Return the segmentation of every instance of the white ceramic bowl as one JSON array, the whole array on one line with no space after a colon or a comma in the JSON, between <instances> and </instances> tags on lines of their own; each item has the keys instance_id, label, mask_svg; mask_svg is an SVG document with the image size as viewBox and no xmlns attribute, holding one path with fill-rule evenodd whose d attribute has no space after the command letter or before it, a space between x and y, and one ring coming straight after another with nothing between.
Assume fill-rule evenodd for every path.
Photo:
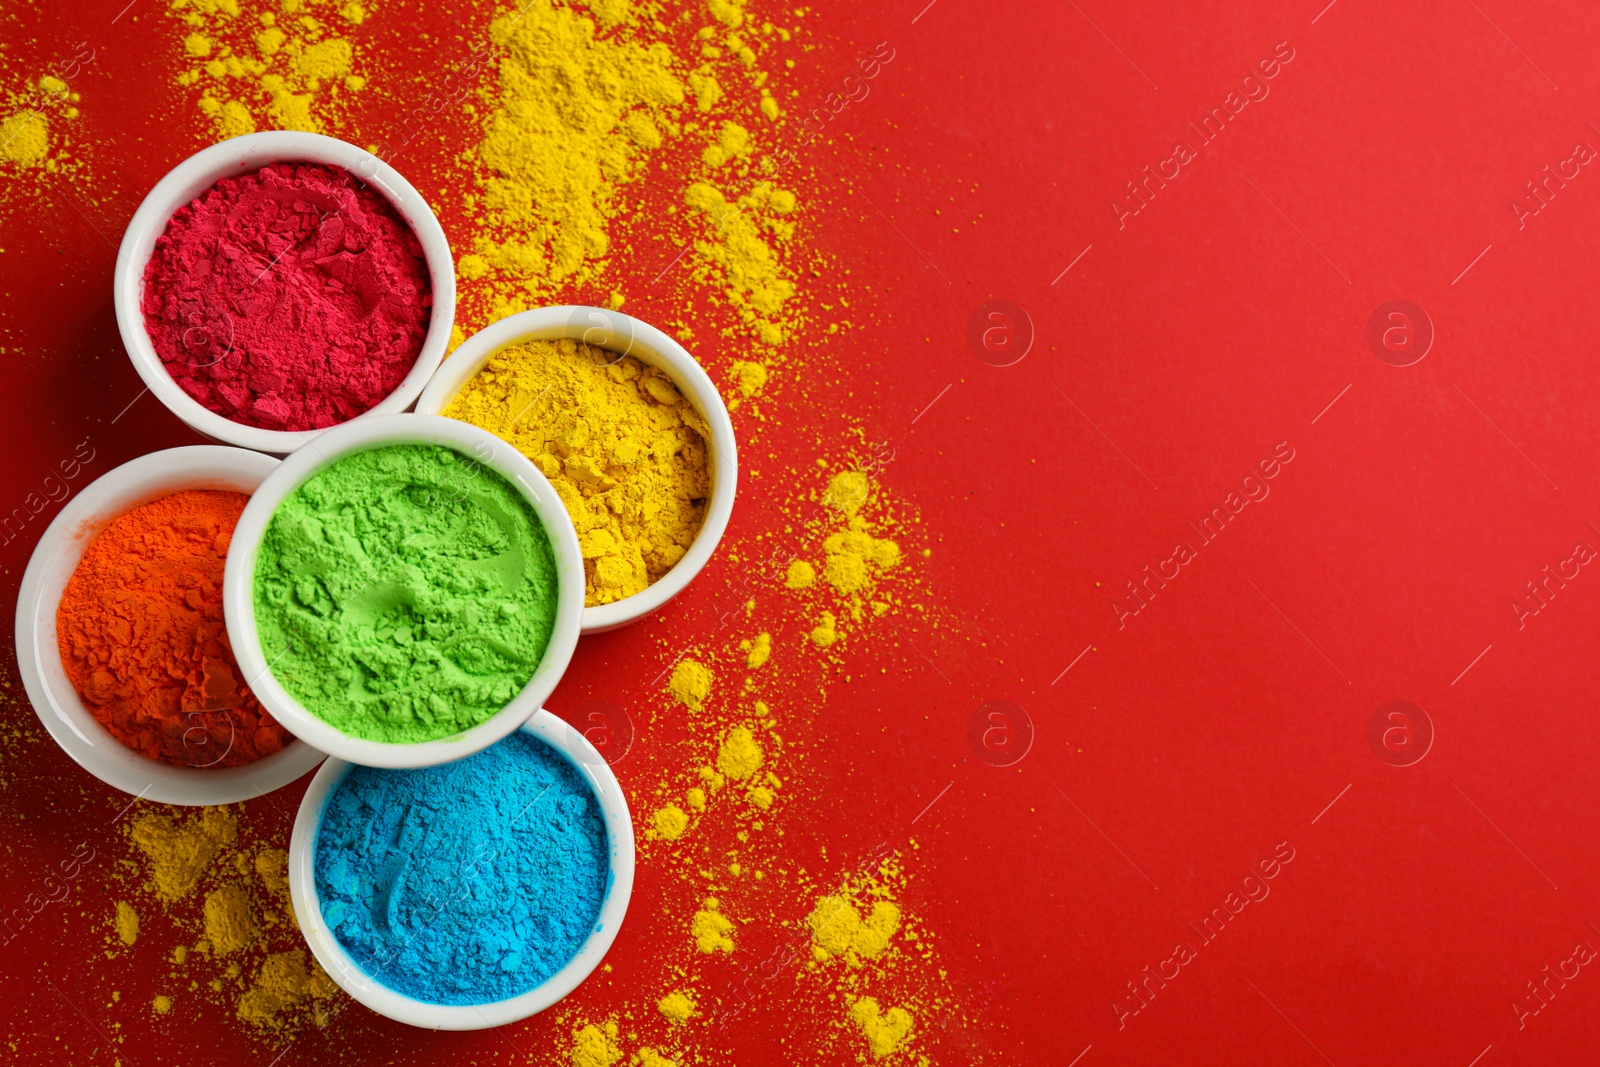
<instances>
[{"instance_id":1,"label":"white ceramic bowl","mask_svg":"<svg viewBox=\"0 0 1600 1067\"><path fill-rule=\"evenodd\" d=\"M477 1005L441 1005L420 1001L386 986L364 972L340 943L323 918L315 882L315 846L326 802L351 769L351 764L330 758L314 778L300 805L290 842L288 875L295 916L317 961L339 986L362 1004L389 1018L420 1027L451 1030L483 1029L508 1024L542 1011L567 995L593 971L615 940L627 909L634 880L635 846L631 819L623 792L609 766L582 734L553 714L540 709L522 729L551 745L569 760L594 791L607 832L610 872L606 893L592 931L571 960L542 984L511 999Z\"/></svg>"},{"instance_id":2,"label":"white ceramic bowl","mask_svg":"<svg viewBox=\"0 0 1600 1067\"><path fill-rule=\"evenodd\" d=\"M584 571L574 526L554 488L528 459L492 433L459 421L435 416L401 414L358 419L336 426L285 459L261 485L242 514L231 543L224 574L224 614L233 649L259 700L287 730L328 754L360 765L395 768L428 766L464 758L493 744L524 724L556 687L576 647L584 597ZM261 646L255 619L254 584L258 553L271 518L281 502L313 475L349 454L397 444L431 444L455 449L500 475L526 498L549 536L558 576L558 599L554 627L541 660L527 684L504 708L473 728L447 738L415 743L380 742L351 736L306 710L278 681Z\"/></svg>"},{"instance_id":3,"label":"white ceramic bowl","mask_svg":"<svg viewBox=\"0 0 1600 1067\"><path fill-rule=\"evenodd\" d=\"M390 202L415 233L423 249L431 277L433 302L428 330L416 362L396 390L360 418L404 411L417 399L445 353L453 327L456 300L454 262L445 234L425 198L399 173L367 151L332 137L293 131L268 131L237 137L197 152L169 172L147 195L126 229L114 270L114 304L122 342L146 386L165 406L197 432L226 443L282 455L294 450L324 431L278 431L245 425L211 411L183 391L166 370L147 333L142 309L143 275L155 245L174 213L224 178L238 176L277 162L305 161L341 167L373 187Z\"/></svg>"},{"instance_id":4,"label":"white ceramic bowl","mask_svg":"<svg viewBox=\"0 0 1600 1067\"><path fill-rule=\"evenodd\" d=\"M719 391L697 361L676 341L653 326L614 310L580 306L551 306L515 314L486 327L461 344L442 365L417 402L418 413L439 414L496 352L523 341L568 338L634 357L665 372L701 414L711 430L710 453L712 492L700 531L685 556L661 578L641 592L609 604L584 609L582 631L587 634L607 631L629 624L657 610L683 590L708 561L724 533L732 513L737 485L737 451L732 423Z\"/></svg>"},{"instance_id":5,"label":"white ceramic bowl","mask_svg":"<svg viewBox=\"0 0 1600 1067\"><path fill-rule=\"evenodd\" d=\"M15 629L17 657L24 686L35 712L51 736L71 758L108 785L151 801L181 805L219 805L252 799L297 780L325 757L302 741L294 741L278 752L241 767L178 767L146 758L118 742L83 704L66 673L59 654L57 612L62 593L91 541L114 519L140 505L183 490L222 489L251 494L279 463L260 453L219 446L189 446L149 454L118 467L90 484L60 512L44 533L29 562L19 592Z\"/></svg>"}]
</instances>

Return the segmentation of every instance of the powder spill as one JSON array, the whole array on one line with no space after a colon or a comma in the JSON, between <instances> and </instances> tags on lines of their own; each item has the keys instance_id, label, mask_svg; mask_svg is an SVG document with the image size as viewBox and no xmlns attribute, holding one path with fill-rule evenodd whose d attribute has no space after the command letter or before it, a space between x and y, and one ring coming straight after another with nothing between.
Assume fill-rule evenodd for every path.
<instances>
[{"instance_id":1,"label":"powder spill","mask_svg":"<svg viewBox=\"0 0 1600 1067\"><path fill-rule=\"evenodd\" d=\"M813 937L813 955L819 962L842 956L851 966L860 966L861 959L875 959L887 949L891 938L900 925L900 910L894 903L882 900L874 902L865 920L858 913L851 898L843 893L822 897L806 921Z\"/></svg>"},{"instance_id":2,"label":"powder spill","mask_svg":"<svg viewBox=\"0 0 1600 1067\"><path fill-rule=\"evenodd\" d=\"M732 922L720 913L717 899L709 896L692 918L690 932L697 949L702 953L731 953L734 949L734 942L731 935L734 928Z\"/></svg>"},{"instance_id":3,"label":"powder spill","mask_svg":"<svg viewBox=\"0 0 1600 1067\"><path fill-rule=\"evenodd\" d=\"M357 48L339 33L366 21L370 0L280 0L276 3L253 5L235 0L168 0L169 9L187 31L180 44L186 68L176 79L181 86L200 86L197 107L210 121L219 140L268 128L323 133L330 114L341 112L348 95L362 91L368 79L356 72ZM263 9L252 18L246 10L252 6Z\"/></svg>"},{"instance_id":4,"label":"powder spill","mask_svg":"<svg viewBox=\"0 0 1600 1067\"><path fill-rule=\"evenodd\" d=\"M657 1006L662 1015L672 1023L680 1025L686 1023L695 1013L695 1001L689 993L682 991L675 991L663 997L657 1002Z\"/></svg>"},{"instance_id":5,"label":"powder spill","mask_svg":"<svg viewBox=\"0 0 1600 1067\"><path fill-rule=\"evenodd\" d=\"M386 985L432 1004L477 1004L507 999L534 987L568 963L593 927L609 882L606 834L592 791L569 763L542 741L519 731L488 749L455 763L406 772L355 767L327 803L316 843L316 884L325 920L364 971Z\"/></svg>"},{"instance_id":6,"label":"powder spill","mask_svg":"<svg viewBox=\"0 0 1600 1067\"><path fill-rule=\"evenodd\" d=\"M120 942L127 947L134 944L137 938L139 930L139 919L136 910L126 902L120 901L115 904L114 927Z\"/></svg>"},{"instance_id":7,"label":"powder spill","mask_svg":"<svg viewBox=\"0 0 1600 1067\"><path fill-rule=\"evenodd\" d=\"M684 85L675 73L671 50L663 43L640 44L621 36L601 36L591 20L544 0L532 0L492 23L489 35L501 50L498 86L484 89L484 137L473 155L486 171L478 177L483 218L470 255L462 257L458 272L468 282L494 275L490 320L543 302L552 282L586 282L599 271L611 249L607 226L618 210L618 189L643 174L643 157L679 131L672 111L684 101Z\"/></svg>"},{"instance_id":8,"label":"powder spill","mask_svg":"<svg viewBox=\"0 0 1600 1067\"><path fill-rule=\"evenodd\" d=\"M237 840L237 819L227 808L207 807L198 816L180 824L167 815L152 812L140 815L132 823L131 840L145 854L150 885L159 899L170 902L185 896L192 891L218 854Z\"/></svg>"},{"instance_id":9,"label":"powder spill","mask_svg":"<svg viewBox=\"0 0 1600 1067\"><path fill-rule=\"evenodd\" d=\"M140 919L136 953L148 950L147 941L166 937L165 946L157 940L157 959L166 959L170 977L203 997L224 999L242 1021L259 1030L289 1034L305 1024L324 1024L338 988L308 957L290 907L286 871L287 854L280 848L250 846L243 839L237 807L146 812L132 818L126 834L135 849L135 861L126 865L141 878L151 906ZM166 996L166 1010L173 1008L172 997Z\"/></svg>"},{"instance_id":10,"label":"powder spill","mask_svg":"<svg viewBox=\"0 0 1600 1067\"><path fill-rule=\"evenodd\" d=\"M664 373L635 359L569 340L527 342L496 353L442 413L492 431L530 458L551 481L577 527L586 573L586 605L608 604L644 590L671 569L691 546L703 522L710 485L707 448L710 432L703 418Z\"/></svg>"},{"instance_id":11,"label":"powder spill","mask_svg":"<svg viewBox=\"0 0 1600 1067\"><path fill-rule=\"evenodd\" d=\"M898 1049L912 1030L913 1016L902 1007L892 1007L885 1011L881 1011L878 1001L871 996L858 999L849 1008L849 1018L861 1031L868 1043L869 1050L874 1058L880 1059L890 1055Z\"/></svg>"},{"instance_id":12,"label":"powder spill","mask_svg":"<svg viewBox=\"0 0 1600 1067\"><path fill-rule=\"evenodd\" d=\"M173 214L145 269L142 308L148 333L167 370L183 390L213 413L254 427L295 431L331 426L368 411L395 390L410 371L422 347L431 313L432 284L419 240L389 202L346 171L318 164L282 163L222 181Z\"/></svg>"},{"instance_id":13,"label":"powder spill","mask_svg":"<svg viewBox=\"0 0 1600 1067\"><path fill-rule=\"evenodd\" d=\"M241 493L206 490L181 492L144 504L112 520L89 545L62 596L57 613L58 645L66 673L91 714L123 745L161 763L194 768L240 766L280 750L293 739L261 706L240 677L224 625L220 594L226 554L236 522L249 498Z\"/></svg>"},{"instance_id":14,"label":"powder spill","mask_svg":"<svg viewBox=\"0 0 1600 1067\"><path fill-rule=\"evenodd\" d=\"M668 684L668 690L675 700L694 711L702 711L705 700L709 697L714 679L711 672L701 663L691 658L684 658L674 666Z\"/></svg>"},{"instance_id":15,"label":"powder spill","mask_svg":"<svg viewBox=\"0 0 1600 1067\"><path fill-rule=\"evenodd\" d=\"M525 498L500 475L451 449L430 445L394 445L348 455L319 471L281 503L270 521L256 565L255 610L263 648L279 681L312 713L352 736L390 742L419 742L454 735L488 719L513 698L533 675L553 631L558 592L556 566L548 535Z\"/></svg>"},{"instance_id":16,"label":"powder spill","mask_svg":"<svg viewBox=\"0 0 1600 1067\"><path fill-rule=\"evenodd\" d=\"M617 1046L619 1031L616 1022L609 1020L600 1026L586 1024L575 1033L571 1059L572 1067L611 1067L622 1058L622 1053Z\"/></svg>"}]
</instances>

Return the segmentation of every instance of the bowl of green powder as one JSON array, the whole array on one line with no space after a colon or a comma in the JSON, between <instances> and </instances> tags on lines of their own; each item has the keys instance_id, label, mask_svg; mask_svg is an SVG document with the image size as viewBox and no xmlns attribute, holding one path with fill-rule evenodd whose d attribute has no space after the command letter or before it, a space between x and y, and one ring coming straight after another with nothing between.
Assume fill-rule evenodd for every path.
<instances>
[{"instance_id":1,"label":"bowl of green powder","mask_svg":"<svg viewBox=\"0 0 1600 1067\"><path fill-rule=\"evenodd\" d=\"M616 938L631 896L635 864L633 824L620 785L600 754L575 728L542 709L522 728L484 750L451 765L409 769L366 768L330 758L314 778L301 803L290 840L288 876L294 910L309 947L324 970L353 998L384 1016L419 1027L465 1031L506 1025L546 1009L567 995L595 969Z\"/></svg>"},{"instance_id":2,"label":"bowl of green powder","mask_svg":"<svg viewBox=\"0 0 1600 1067\"><path fill-rule=\"evenodd\" d=\"M259 700L283 726L313 747L353 763L377 767L422 767L462 759L496 743L526 722L555 688L575 648L583 609L584 571L576 533L557 493L529 460L487 431L443 417L403 414L369 417L332 428L288 457L261 485L240 517L227 556L223 586L224 616L240 667Z\"/></svg>"}]
</instances>

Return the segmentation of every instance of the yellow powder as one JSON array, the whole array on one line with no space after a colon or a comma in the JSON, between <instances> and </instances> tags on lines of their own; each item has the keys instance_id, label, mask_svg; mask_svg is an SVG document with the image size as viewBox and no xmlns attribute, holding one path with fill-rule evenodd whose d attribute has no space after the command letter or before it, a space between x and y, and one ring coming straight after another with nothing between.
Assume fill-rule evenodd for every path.
<instances>
[{"instance_id":1,"label":"yellow powder","mask_svg":"<svg viewBox=\"0 0 1600 1067\"><path fill-rule=\"evenodd\" d=\"M484 89L483 139L474 156L488 170L478 178L484 216L471 250L496 274L490 319L539 303L563 281L587 282L597 274L611 249L607 223L619 212L619 188L644 174L644 156L678 131L671 112L686 99L666 43L642 44L625 34L599 36L593 21L547 0L532 0L491 23L490 38L502 49L496 86ZM599 5L602 22L622 10L615 2Z\"/></svg>"},{"instance_id":2,"label":"yellow powder","mask_svg":"<svg viewBox=\"0 0 1600 1067\"><path fill-rule=\"evenodd\" d=\"M586 1024L575 1033L571 1059L572 1067L611 1067L623 1057L617 1045L618 1027L615 1021L608 1021L601 1026Z\"/></svg>"},{"instance_id":3,"label":"yellow powder","mask_svg":"<svg viewBox=\"0 0 1600 1067\"><path fill-rule=\"evenodd\" d=\"M717 899L705 898L703 909L696 911L691 922L691 934L698 950L702 953L724 952L731 953L734 949L734 943L732 939L733 923L719 912Z\"/></svg>"},{"instance_id":4,"label":"yellow powder","mask_svg":"<svg viewBox=\"0 0 1600 1067\"><path fill-rule=\"evenodd\" d=\"M694 711L701 711L705 700L709 697L714 677L707 667L696 660L686 657L675 665L668 683L668 690L677 701Z\"/></svg>"},{"instance_id":5,"label":"yellow powder","mask_svg":"<svg viewBox=\"0 0 1600 1067\"><path fill-rule=\"evenodd\" d=\"M647 1046L641 1048L635 1053L630 1062L638 1067L678 1067L678 1062L659 1053L653 1048Z\"/></svg>"},{"instance_id":6,"label":"yellow powder","mask_svg":"<svg viewBox=\"0 0 1600 1067\"><path fill-rule=\"evenodd\" d=\"M682 991L675 991L658 1000L657 1006L662 1015L674 1024L683 1024L695 1014L695 1002L690 993Z\"/></svg>"},{"instance_id":7,"label":"yellow powder","mask_svg":"<svg viewBox=\"0 0 1600 1067\"><path fill-rule=\"evenodd\" d=\"M838 639L837 620L833 613L824 611L821 615L820 622L810 631L810 638L819 647L829 647Z\"/></svg>"},{"instance_id":8,"label":"yellow powder","mask_svg":"<svg viewBox=\"0 0 1600 1067\"><path fill-rule=\"evenodd\" d=\"M686 800L690 810L697 812L701 812L705 810L707 797L703 789L695 787L688 790L686 794Z\"/></svg>"},{"instance_id":9,"label":"yellow powder","mask_svg":"<svg viewBox=\"0 0 1600 1067\"><path fill-rule=\"evenodd\" d=\"M240 1019L266 1029L274 1029L284 1025L286 1013L307 1003L323 1000L334 995L338 988L313 960L308 968L305 953L299 949L271 954L266 958L255 980L239 1001L237 1014ZM320 1025L326 1021L326 1010L314 1006L314 1019Z\"/></svg>"},{"instance_id":10,"label":"yellow powder","mask_svg":"<svg viewBox=\"0 0 1600 1067\"><path fill-rule=\"evenodd\" d=\"M165 1014L171 1011L173 1003L170 997L163 995L156 995L152 1001L152 1008L156 1014Z\"/></svg>"},{"instance_id":11,"label":"yellow powder","mask_svg":"<svg viewBox=\"0 0 1600 1067\"><path fill-rule=\"evenodd\" d=\"M900 910L893 902L875 901L865 921L858 913L851 898L845 893L821 897L806 921L812 932L814 957L821 961L842 956L853 966L859 966L860 959L875 959L885 951L901 920Z\"/></svg>"},{"instance_id":12,"label":"yellow powder","mask_svg":"<svg viewBox=\"0 0 1600 1067\"><path fill-rule=\"evenodd\" d=\"M704 181L691 184L685 192L685 202L702 215L708 231L694 246L703 261L695 272L701 279L718 285L751 334L764 344L779 345L787 341L798 325L795 314L784 307L795 295L796 287L776 250L792 238L795 226L783 218L797 207L794 195L763 180L731 204L717 187Z\"/></svg>"},{"instance_id":13,"label":"yellow powder","mask_svg":"<svg viewBox=\"0 0 1600 1067\"><path fill-rule=\"evenodd\" d=\"M720 746L717 759L717 768L726 777L737 780L748 779L760 769L763 759L762 750L747 727L739 726L730 730Z\"/></svg>"},{"instance_id":14,"label":"yellow powder","mask_svg":"<svg viewBox=\"0 0 1600 1067\"><path fill-rule=\"evenodd\" d=\"M764 811L770 809L776 798L776 793L772 788L763 785L751 787L746 794L747 802Z\"/></svg>"},{"instance_id":15,"label":"yellow powder","mask_svg":"<svg viewBox=\"0 0 1600 1067\"><path fill-rule=\"evenodd\" d=\"M895 1052L909 1035L913 1025L913 1018L904 1008L892 1007L885 1012L880 1012L878 1001L872 997L862 997L850 1006L849 1016L867 1039L869 1050L874 1058L881 1059Z\"/></svg>"},{"instance_id":16,"label":"yellow powder","mask_svg":"<svg viewBox=\"0 0 1600 1067\"><path fill-rule=\"evenodd\" d=\"M736 361L730 366L729 373L733 379L741 395L735 398L730 405L730 409L736 409L741 399L750 399L760 394L769 380L769 369L762 363L751 361Z\"/></svg>"},{"instance_id":17,"label":"yellow powder","mask_svg":"<svg viewBox=\"0 0 1600 1067\"><path fill-rule=\"evenodd\" d=\"M446 408L443 414L491 430L532 460L551 481L576 525L585 566L587 606L604 605L645 590L683 557L701 528L710 487L706 423L661 370L589 345L564 340L528 342L497 353Z\"/></svg>"},{"instance_id":18,"label":"yellow powder","mask_svg":"<svg viewBox=\"0 0 1600 1067\"><path fill-rule=\"evenodd\" d=\"M753 670L762 667L770 657L772 649L772 639L770 633L762 632L755 639L741 641L740 648L747 653L746 658L746 667Z\"/></svg>"},{"instance_id":19,"label":"yellow powder","mask_svg":"<svg viewBox=\"0 0 1600 1067\"><path fill-rule=\"evenodd\" d=\"M167 815L151 812L134 819L130 833L131 840L148 859L147 870L155 893L162 901L175 901L193 891L199 880L222 849L235 843L238 831L235 816L225 808L209 807L180 822Z\"/></svg>"},{"instance_id":20,"label":"yellow powder","mask_svg":"<svg viewBox=\"0 0 1600 1067\"><path fill-rule=\"evenodd\" d=\"M788 588L797 590L808 589L814 585L816 578L815 568L808 562L798 559L791 562L787 570L785 583Z\"/></svg>"},{"instance_id":21,"label":"yellow powder","mask_svg":"<svg viewBox=\"0 0 1600 1067\"><path fill-rule=\"evenodd\" d=\"M716 142L706 148L702 154L702 159L708 166L717 167L735 159L748 158L751 150L750 138L747 130L737 123L724 121Z\"/></svg>"},{"instance_id":22,"label":"yellow powder","mask_svg":"<svg viewBox=\"0 0 1600 1067\"><path fill-rule=\"evenodd\" d=\"M27 167L36 167L44 163L48 156L50 146L48 117L41 112L33 110L22 110L9 115L0 126L0 161Z\"/></svg>"},{"instance_id":23,"label":"yellow powder","mask_svg":"<svg viewBox=\"0 0 1600 1067\"><path fill-rule=\"evenodd\" d=\"M139 930L139 921L137 913L129 903L118 901L115 906L114 926L120 941L125 945L131 945L135 943Z\"/></svg>"},{"instance_id":24,"label":"yellow powder","mask_svg":"<svg viewBox=\"0 0 1600 1067\"><path fill-rule=\"evenodd\" d=\"M681 836L688 827L690 817L676 805L669 804L655 812L652 817L652 825L655 837L667 840L675 840Z\"/></svg>"},{"instance_id":25,"label":"yellow powder","mask_svg":"<svg viewBox=\"0 0 1600 1067\"><path fill-rule=\"evenodd\" d=\"M286 851L276 848L264 848L255 857L254 868L267 890L276 894L287 895L288 889L287 863L288 856Z\"/></svg>"},{"instance_id":26,"label":"yellow powder","mask_svg":"<svg viewBox=\"0 0 1600 1067\"><path fill-rule=\"evenodd\" d=\"M245 888L236 883L230 883L208 894L204 906L205 929L207 938L219 955L226 955L248 947L255 937L256 929Z\"/></svg>"},{"instance_id":27,"label":"yellow powder","mask_svg":"<svg viewBox=\"0 0 1600 1067\"><path fill-rule=\"evenodd\" d=\"M328 0L167 0L168 13L183 27L182 54L187 67L177 78L180 85L198 88L197 107L211 121L217 138L225 139L266 127L324 133L343 112L346 96L366 82L352 73L358 57L353 43L333 32L336 18L352 24L361 22L366 14L360 3ZM277 18L277 10L299 16Z\"/></svg>"}]
</instances>

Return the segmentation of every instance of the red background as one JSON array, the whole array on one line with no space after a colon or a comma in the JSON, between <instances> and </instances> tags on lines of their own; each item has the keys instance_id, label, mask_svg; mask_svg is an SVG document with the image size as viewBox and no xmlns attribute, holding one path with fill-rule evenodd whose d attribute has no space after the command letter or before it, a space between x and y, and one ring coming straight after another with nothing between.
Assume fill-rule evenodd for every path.
<instances>
[{"instance_id":1,"label":"red background","mask_svg":"<svg viewBox=\"0 0 1600 1067\"><path fill-rule=\"evenodd\" d=\"M875 293L874 326L844 333L837 403L897 453L882 479L923 516L930 595L960 622L912 650L893 647L815 710L816 762L834 808L799 836L851 857L904 828L949 781L953 787L919 823L915 901L972 1016L967 1042L930 1046L935 1062L1126 1063L1577 1063L1600 1042L1600 979L1586 968L1520 1031L1510 1002L1583 939L1600 947L1600 847L1592 784L1600 740L1591 724L1600 581L1587 567L1520 631L1511 598L1596 533L1595 280L1600 181L1587 167L1521 228L1508 203L1579 142L1600 146L1599 10L1485 1L1160 5L818 2L817 85L874 42L890 40L897 57L818 153L813 239ZM5 221L0 504L16 505L87 435L98 453L91 472L193 437L149 396L111 423L141 387L118 342L109 294L115 244L144 191L197 144L189 103L167 91L172 30L155 13L111 24L117 0L27 11L9 64L94 41L79 139L100 144L94 188L65 183ZM32 934L4 959L0 1019L17 1057L111 1063L112 1053L58 996L96 966L100 933L79 922ZM94 782L48 744L6 769L4 907L29 891L38 865L64 856ZM1199 119L1284 40L1295 56L1214 142L1121 228L1109 201ZM1281 441L1296 456L1227 530L1119 630L1111 592L1159 561ZM1215 906L1281 841L1295 850L1270 889L1120 1030L1114 1004ZM639 628L585 642L553 709L646 693L661 663ZM93 1003L93 1023L125 1033L124 1063L215 1061L260 1053L222 1012L196 1032L154 1032L146 1015ZM993 698L1021 704L1037 728L1032 751L1010 770L975 761L964 731L974 708ZM493 1036L442 1036L364 1021L362 1052L381 1058L518 1058ZM1004 368L980 361L965 340L974 309L996 297L1025 308L1037 337L1024 360ZM1437 336L1422 362L1394 368L1367 346L1368 315L1393 298L1421 305ZM1393 698L1425 708L1437 737L1420 764L1390 767L1367 746L1368 718ZM755 470L807 460L824 413L789 419L779 408L746 461ZM702 637L725 560L666 613L669 640ZM740 1034L736 1062L780 1062L781 1025ZM8 597L49 514L0 551ZM624 978L643 959L644 922L625 928L610 959ZM756 522L769 481L745 482L734 530ZM429 50L407 33L391 42L427 79ZM417 26L487 21L439 4ZM21 703L7 729L39 730ZM427 189L427 161L397 164ZM633 907L650 913L648 874ZM628 309L649 319L650 293Z\"/></svg>"}]
</instances>

